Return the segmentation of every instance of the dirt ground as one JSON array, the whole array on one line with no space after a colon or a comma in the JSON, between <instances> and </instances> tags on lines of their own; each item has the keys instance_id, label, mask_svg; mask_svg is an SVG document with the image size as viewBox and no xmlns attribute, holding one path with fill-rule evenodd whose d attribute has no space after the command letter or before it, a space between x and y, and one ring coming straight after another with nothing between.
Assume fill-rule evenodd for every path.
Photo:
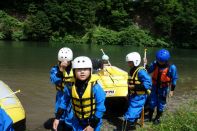
<instances>
[{"instance_id":1,"label":"dirt ground","mask_svg":"<svg viewBox=\"0 0 197 131\"><path fill-rule=\"evenodd\" d=\"M180 95L179 93L179 95L175 95L172 97L167 99L167 106L166 111L173 112L177 110L177 109L183 105L187 104L191 101L189 100L196 100L197 98L197 90L194 90L190 92L186 92ZM123 119L122 117L104 117L103 120L103 125L101 131L121 131ZM149 124L145 122L144 128L146 128L146 124Z\"/></svg>"},{"instance_id":2,"label":"dirt ground","mask_svg":"<svg viewBox=\"0 0 197 131\"><path fill-rule=\"evenodd\" d=\"M177 109L183 105L188 104L190 100L196 100L197 98L197 90L193 90L193 91L175 95L171 98L168 98L168 101L166 111L173 112ZM105 115L103 118L103 124L101 130L102 131L121 131L122 127L123 117L121 117L120 113L115 112L117 116L118 115L120 116L118 117L113 114ZM119 101L121 102L115 104L116 107L110 107L113 108L126 108L119 105L121 104L122 106L122 100ZM44 131L47 129L45 129L41 126L34 130L35 131ZM146 128L146 125L150 124L145 122L144 124L144 128ZM140 126L136 127L139 128L140 128Z\"/></svg>"}]
</instances>

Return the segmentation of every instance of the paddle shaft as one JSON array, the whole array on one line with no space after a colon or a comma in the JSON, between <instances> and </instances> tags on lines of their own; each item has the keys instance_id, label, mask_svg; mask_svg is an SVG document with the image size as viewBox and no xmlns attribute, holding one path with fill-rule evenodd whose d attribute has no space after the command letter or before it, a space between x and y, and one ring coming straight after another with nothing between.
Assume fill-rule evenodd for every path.
<instances>
[{"instance_id":1,"label":"paddle shaft","mask_svg":"<svg viewBox=\"0 0 197 131\"><path fill-rule=\"evenodd\" d=\"M104 49L100 49L104 56L105 55L106 55L104 51L102 50Z\"/></svg>"},{"instance_id":2,"label":"paddle shaft","mask_svg":"<svg viewBox=\"0 0 197 131\"><path fill-rule=\"evenodd\" d=\"M144 59L146 59L146 55L147 51L146 50L148 49L144 49ZM146 68L146 64L148 63L144 62L144 68Z\"/></svg>"},{"instance_id":3,"label":"paddle shaft","mask_svg":"<svg viewBox=\"0 0 197 131\"><path fill-rule=\"evenodd\" d=\"M104 56L105 55L106 55L104 51L102 50L104 49L100 49ZM109 60L107 60L110 66L111 66L111 62L110 64Z\"/></svg>"}]
</instances>

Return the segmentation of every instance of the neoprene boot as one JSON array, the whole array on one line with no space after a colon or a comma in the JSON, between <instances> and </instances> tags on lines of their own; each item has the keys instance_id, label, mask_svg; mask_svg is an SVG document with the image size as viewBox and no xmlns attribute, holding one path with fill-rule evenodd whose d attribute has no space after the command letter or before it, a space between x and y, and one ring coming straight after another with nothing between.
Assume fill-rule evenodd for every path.
<instances>
[{"instance_id":1,"label":"neoprene boot","mask_svg":"<svg viewBox=\"0 0 197 131\"><path fill-rule=\"evenodd\" d=\"M127 124L126 131L131 131L136 130L136 122L133 122L127 121Z\"/></svg>"},{"instance_id":2,"label":"neoprene boot","mask_svg":"<svg viewBox=\"0 0 197 131\"><path fill-rule=\"evenodd\" d=\"M126 131L127 121L128 120L123 120L122 126L122 130L120 131Z\"/></svg>"},{"instance_id":3,"label":"neoprene boot","mask_svg":"<svg viewBox=\"0 0 197 131\"><path fill-rule=\"evenodd\" d=\"M122 131L129 131L136 130L136 122L130 122L126 120L124 120L122 126Z\"/></svg>"},{"instance_id":4,"label":"neoprene boot","mask_svg":"<svg viewBox=\"0 0 197 131\"><path fill-rule=\"evenodd\" d=\"M157 110L157 114L154 120L153 119L153 124L157 125L160 124L160 117L162 116L162 112Z\"/></svg>"}]
</instances>

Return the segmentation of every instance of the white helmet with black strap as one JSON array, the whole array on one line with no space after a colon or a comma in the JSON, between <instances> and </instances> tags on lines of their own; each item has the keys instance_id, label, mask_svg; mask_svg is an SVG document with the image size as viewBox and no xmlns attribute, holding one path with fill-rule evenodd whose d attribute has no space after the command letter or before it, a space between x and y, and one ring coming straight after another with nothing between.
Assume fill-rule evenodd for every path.
<instances>
[{"instance_id":1,"label":"white helmet with black strap","mask_svg":"<svg viewBox=\"0 0 197 131\"><path fill-rule=\"evenodd\" d=\"M71 49L66 47L64 47L60 49L58 53L58 60L61 61L61 62L66 60L67 61L72 61L73 59L73 53Z\"/></svg>"},{"instance_id":2,"label":"white helmet with black strap","mask_svg":"<svg viewBox=\"0 0 197 131\"><path fill-rule=\"evenodd\" d=\"M85 68L90 68L92 71L92 63L91 59L85 56L81 56L77 57L73 60L72 65L73 70L74 69Z\"/></svg>"},{"instance_id":3,"label":"white helmet with black strap","mask_svg":"<svg viewBox=\"0 0 197 131\"><path fill-rule=\"evenodd\" d=\"M132 61L134 64L134 66L138 66L139 65L141 61L141 57L139 53L137 52L131 52L133 53L129 53L126 57L126 62L128 62Z\"/></svg>"}]
</instances>

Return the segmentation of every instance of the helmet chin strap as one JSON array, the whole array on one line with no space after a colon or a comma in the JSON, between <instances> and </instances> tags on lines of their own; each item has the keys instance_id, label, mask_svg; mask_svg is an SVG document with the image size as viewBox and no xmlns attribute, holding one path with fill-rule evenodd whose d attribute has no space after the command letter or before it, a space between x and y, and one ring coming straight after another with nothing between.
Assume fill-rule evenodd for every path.
<instances>
[{"instance_id":1,"label":"helmet chin strap","mask_svg":"<svg viewBox=\"0 0 197 131\"><path fill-rule=\"evenodd\" d=\"M130 70L130 74L134 74L132 73L136 70L138 66L133 66Z\"/></svg>"}]
</instances>

